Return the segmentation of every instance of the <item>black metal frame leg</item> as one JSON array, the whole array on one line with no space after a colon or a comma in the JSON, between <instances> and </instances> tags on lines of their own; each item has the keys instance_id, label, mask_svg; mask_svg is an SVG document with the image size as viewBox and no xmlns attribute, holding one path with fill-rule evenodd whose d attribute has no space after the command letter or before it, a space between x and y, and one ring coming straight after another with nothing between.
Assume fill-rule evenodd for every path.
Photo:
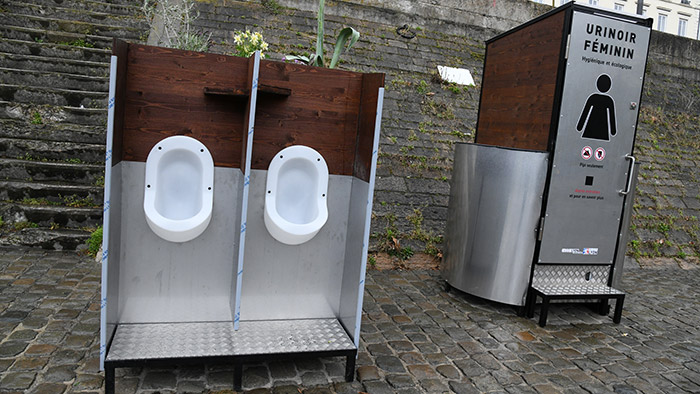
<instances>
[{"instance_id":1,"label":"black metal frame leg","mask_svg":"<svg viewBox=\"0 0 700 394\"><path fill-rule=\"evenodd\" d=\"M242 387L242 382L243 364L240 362L234 362L234 371L233 382L234 390L239 391L241 391Z\"/></svg>"},{"instance_id":2,"label":"black metal frame leg","mask_svg":"<svg viewBox=\"0 0 700 394\"><path fill-rule=\"evenodd\" d=\"M550 300L549 297L545 296L541 296L542 300L542 303L540 311L539 324L540 327L545 327L546 325L547 318Z\"/></svg>"},{"instance_id":3,"label":"black metal frame leg","mask_svg":"<svg viewBox=\"0 0 700 394\"><path fill-rule=\"evenodd\" d=\"M346 382L350 382L354 381L355 370L356 358L357 354L351 354L353 355L349 355L346 357L346 361L345 378Z\"/></svg>"},{"instance_id":4,"label":"black metal frame leg","mask_svg":"<svg viewBox=\"0 0 700 394\"><path fill-rule=\"evenodd\" d=\"M622 296L617 297L615 303L615 309L613 319L614 324L619 324L621 320L621 317L623 306L625 295L620 295Z\"/></svg>"},{"instance_id":5,"label":"black metal frame leg","mask_svg":"<svg viewBox=\"0 0 700 394\"><path fill-rule=\"evenodd\" d=\"M528 319L529 318L533 318L534 317L534 313L536 302L537 296L535 292L531 287L528 292L527 301L526 299L527 313L526 311Z\"/></svg>"},{"instance_id":6,"label":"black metal frame leg","mask_svg":"<svg viewBox=\"0 0 700 394\"><path fill-rule=\"evenodd\" d=\"M115 368L107 365L104 366L105 382L105 394L114 394L115 392Z\"/></svg>"}]
</instances>

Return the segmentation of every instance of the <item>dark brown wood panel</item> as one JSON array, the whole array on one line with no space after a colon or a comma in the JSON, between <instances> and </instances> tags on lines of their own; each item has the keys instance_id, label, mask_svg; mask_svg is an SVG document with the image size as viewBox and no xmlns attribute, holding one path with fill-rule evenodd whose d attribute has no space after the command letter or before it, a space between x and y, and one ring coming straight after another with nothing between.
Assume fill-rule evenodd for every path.
<instances>
[{"instance_id":1,"label":"dark brown wood panel","mask_svg":"<svg viewBox=\"0 0 700 394\"><path fill-rule=\"evenodd\" d=\"M246 107L246 98L219 97L204 95L204 88L227 89L247 89L248 60L244 58L139 45L129 44L126 77L126 88L124 94L125 108L123 116L123 160L145 161L150 150L159 140L172 135L186 135L198 139L211 151L216 166L240 167L242 137Z\"/></svg>"},{"instance_id":2,"label":"dark brown wood panel","mask_svg":"<svg viewBox=\"0 0 700 394\"><path fill-rule=\"evenodd\" d=\"M112 167L122 160L123 152L123 139L124 121L126 78L127 72L128 44L124 41L114 38L112 46L112 54L117 56L117 70L114 102L107 105L114 105L113 141L112 142Z\"/></svg>"},{"instance_id":3,"label":"dark brown wood panel","mask_svg":"<svg viewBox=\"0 0 700 394\"><path fill-rule=\"evenodd\" d=\"M353 176L368 182L370 176L371 164L375 134L376 108L377 110L379 88L384 86L384 74L364 74L362 82L362 91L359 120L359 125L356 142Z\"/></svg>"},{"instance_id":4,"label":"dark brown wood panel","mask_svg":"<svg viewBox=\"0 0 700 394\"><path fill-rule=\"evenodd\" d=\"M561 56L561 50L566 12L561 11L497 39L487 44L487 54L485 62L479 116L477 123L476 143L523 149L547 150L549 140L552 113L554 106L558 68Z\"/></svg>"},{"instance_id":5,"label":"dark brown wood panel","mask_svg":"<svg viewBox=\"0 0 700 394\"><path fill-rule=\"evenodd\" d=\"M267 169L271 160L279 150L292 145L306 145L315 149L326 159L330 174L345 175L352 175L354 163L362 84L362 74L338 70L262 60L258 83L290 90L290 96L259 95L257 103L252 168L257 169Z\"/></svg>"},{"instance_id":6,"label":"dark brown wood panel","mask_svg":"<svg viewBox=\"0 0 700 394\"><path fill-rule=\"evenodd\" d=\"M217 166L241 168L245 162L244 148L247 135L247 118L252 80L252 59L122 43L114 47L125 53L125 67L120 67L124 88L119 96L123 103L123 114L118 116L122 122L123 160L145 161L152 147L163 138L175 135L186 135L196 138L208 147ZM384 75L358 73L263 60L260 66L258 94L257 98L252 169L267 169L272 158L279 150L291 145L307 145L319 151L327 161L330 174L353 175L368 180L378 88L384 84Z\"/></svg>"}]
</instances>

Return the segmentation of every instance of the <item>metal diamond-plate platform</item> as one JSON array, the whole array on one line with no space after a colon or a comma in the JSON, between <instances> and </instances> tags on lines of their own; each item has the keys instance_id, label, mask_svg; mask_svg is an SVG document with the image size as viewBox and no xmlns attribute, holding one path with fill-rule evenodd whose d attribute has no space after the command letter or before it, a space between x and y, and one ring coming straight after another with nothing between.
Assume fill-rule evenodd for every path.
<instances>
[{"instance_id":1,"label":"metal diamond-plate platform","mask_svg":"<svg viewBox=\"0 0 700 394\"><path fill-rule=\"evenodd\" d=\"M122 324L118 326L106 359L107 362L133 360L160 359L200 357L230 356L287 353L321 352L343 350L356 350L355 346L337 319L310 319L306 320L241 321L239 331L234 331L232 322L163 323L155 324Z\"/></svg>"},{"instance_id":2,"label":"metal diamond-plate platform","mask_svg":"<svg viewBox=\"0 0 700 394\"><path fill-rule=\"evenodd\" d=\"M533 276L533 286L538 285L558 285L587 284L594 283L607 284L611 267L610 265L552 265L536 264Z\"/></svg>"},{"instance_id":3,"label":"metal diamond-plate platform","mask_svg":"<svg viewBox=\"0 0 700 394\"><path fill-rule=\"evenodd\" d=\"M612 295L620 295L625 293L603 284L595 283L590 283L588 284L570 284L560 285L556 284L552 285L533 285L533 289L540 291L540 292L549 296L585 296L589 295L593 296Z\"/></svg>"}]
</instances>

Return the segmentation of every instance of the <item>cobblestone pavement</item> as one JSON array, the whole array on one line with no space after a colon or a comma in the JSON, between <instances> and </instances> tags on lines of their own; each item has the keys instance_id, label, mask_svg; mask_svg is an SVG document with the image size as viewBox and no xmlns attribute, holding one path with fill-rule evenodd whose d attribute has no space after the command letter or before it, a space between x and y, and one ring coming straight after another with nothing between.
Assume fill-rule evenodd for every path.
<instances>
[{"instance_id":1,"label":"cobblestone pavement","mask_svg":"<svg viewBox=\"0 0 700 394\"><path fill-rule=\"evenodd\" d=\"M682 269L677 265L671 269L630 269L624 276L622 288L628 292L621 324L617 325L582 305L552 305L546 329L538 327L535 320L518 317L513 308L491 303L454 291L446 293L437 271L368 271L362 339L355 383L343 382L344 359L331 358L249 365L244 371L244 388L254 393L386 393L569 392L668 393L700 391L700 269ZM22 393L103 392L103 377L98 364L99 291L100 271L98 263L74 253L0 249L0 393ZM231 392L233 371L230 365L205 365L192 367L117 369L117 393Z\"/></svg>"}]
</instances>

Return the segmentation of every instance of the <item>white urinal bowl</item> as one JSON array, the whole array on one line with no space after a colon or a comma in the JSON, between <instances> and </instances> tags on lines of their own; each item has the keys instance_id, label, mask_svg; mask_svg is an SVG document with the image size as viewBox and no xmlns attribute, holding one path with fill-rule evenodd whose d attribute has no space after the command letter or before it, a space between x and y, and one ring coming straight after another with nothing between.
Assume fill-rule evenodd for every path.
<instances>
[{"instance_id":1,"label":"white urinal bowl","mask_svg":"<svg viewBox=\"0 0 700 394\"><path fill-rule=\"evenodd\" d=\"M212 157L206 146L196 139L185 136L171 136L158 142L149 153L146 163L144 210L147 223L154 233L165 240L173 242L187 242L202 234L210 222L213 208L214 178L214 165Z\"/></svg>"},{"instance_id":2,"label":"white urinal bowl","mask_svg":"<svg viewBox=\"0 0 700 394\"><path fill-rule=\"evenodd\" d=\"M272 160L268 169L266 187L264 213L264 222L269 233L279 242L290 245L299 245L312 239L320 230L328 219L327 198L328 179L329 175L327 165L323 157L315 150L309 147L301 145L293 145L278 152Z\"/></svg>"}]
</instances>

